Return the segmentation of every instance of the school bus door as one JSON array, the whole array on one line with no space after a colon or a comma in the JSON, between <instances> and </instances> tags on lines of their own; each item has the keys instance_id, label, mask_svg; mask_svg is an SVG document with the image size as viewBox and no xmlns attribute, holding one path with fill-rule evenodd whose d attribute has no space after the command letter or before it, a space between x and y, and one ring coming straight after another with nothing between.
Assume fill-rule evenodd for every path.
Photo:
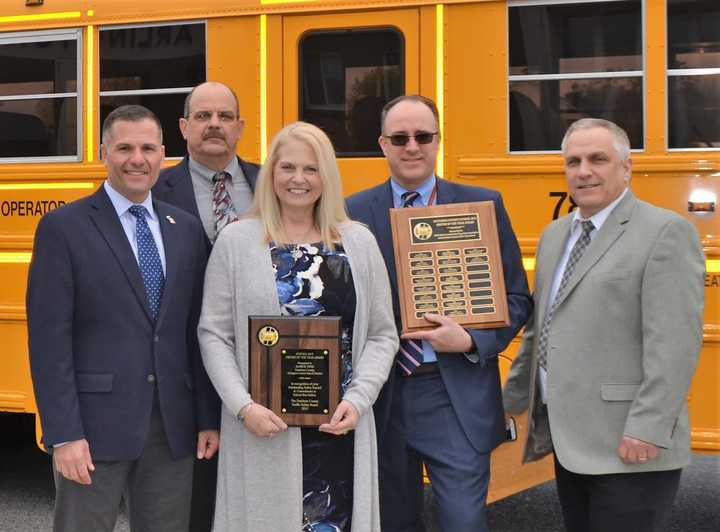
<instances>
[{"instance_id":1,"label":"school bus door","mask_svg":"<svg viewBox=\"0 0 720 532\"><path fill-rule=\"evenodd\" d=\"M338 154L344 194L349 195L384 181L389 175L386 163L377 144L379 133L379 114L386 97L421 92L419 28L423 9L399 9L368 12L284 16L282 24L282 113L269 117L269 137L283 125L302 118L322 127L330 136ZM426 55L430 63L435 61L429 48Z\"/></svg>"}]
</instances>

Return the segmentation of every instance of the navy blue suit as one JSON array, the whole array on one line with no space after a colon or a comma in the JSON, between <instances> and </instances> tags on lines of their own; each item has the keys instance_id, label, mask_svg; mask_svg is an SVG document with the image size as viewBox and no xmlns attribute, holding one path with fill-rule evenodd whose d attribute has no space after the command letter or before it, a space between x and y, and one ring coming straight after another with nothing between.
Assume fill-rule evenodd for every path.
<instances>
[{"instance_id":1,"label":"navy blue suit","mask_svg":"<svg viewBox=\"0 0 720 532\"><path fill-rule=\"evenodd\" d=\"M212 527L216 489L218 454L210 460L196 460L193 483L193 494L190 525L193 532L209 532ZM179 207L199 219L200 217L189 168L189 159L187 155L181 162L174 166L163 170L153 189L153 197ZM259 166L245 161L238 157L238 162L251 189L254 193ZM212 245L207 236L203 231L206 255L209 255Z\"/></svg>"},{"instance_id":2,"label":"navy blue suit","mask_svg":"<svg viewBox=\"0 0 720 532\"><path fill-rule=\"evenodd\" d=\"M198 430L219 428L219 400L201 364L196 332L206 256L203 230L198 220L179 209L161 202L153 202L159 218L166 259L166 280L157 322L153 322L138 264L113 205L102 186L93 194L46 214L38 224L28 282L27 305L30 358L34 388L42 425L45 447L62 442L87 438L93 461L125 461L138 459L144 448L156 392L171 454L176 459L195 452Z\"/></svg>"},{"instance_id":3,"label":"navy blue suit","mask_svg":"<svg viewBox=\"0 0 720 532\"><path fill-rule=\"evenodd\" d=\"M193 187L192 180L188 164L190 159L186 156L178 165L162 170L160 176L152 191L154 197L178 207L192 214L199 219L199 213ZM238 157L238 162L251 189L254 193L259 166L245 161ZM208 254L211 247L210 240L206 238Z\"/></svg>"},{"instance_id":4,"label":"navy blue suit","mask_svg":"<svg viewBox=\"0 0 720 532\"><path fill-rule=\"evenodd\" d=\"M511 325L505 328L468 330L476 347L477 362L473 363L460 353L438 353L438 365L440 372L440 387L445 386L451 409L460 427L458 434L465 436L476 453L486 455L504 440L505 429L497 354L504 350L531 314L532 304L518 244L499 193L488 189L461 185L438 179L437 204L482 201L493 201L495 205ZM395 266L389 211L393 204L390 181L352 196L347 201L350 217L368 225L376 237L386 262L391 282L395 315L399 323L399 307ZM397 415L397 406L393 407L393 395L403 381L423 377L401 377L393 371L375 405L375 412L380 448L381 490L381 510L383 514L383 530L395 530L386 521L386 517L396 510L398 502L389 497L386 481L388 461L394 450L387 448L398 443L385 441L391 415ZM447 438L428 438L428 445L448 446ZM416 401L424 401L421 395Z\"/></svg>"}]
</instances>

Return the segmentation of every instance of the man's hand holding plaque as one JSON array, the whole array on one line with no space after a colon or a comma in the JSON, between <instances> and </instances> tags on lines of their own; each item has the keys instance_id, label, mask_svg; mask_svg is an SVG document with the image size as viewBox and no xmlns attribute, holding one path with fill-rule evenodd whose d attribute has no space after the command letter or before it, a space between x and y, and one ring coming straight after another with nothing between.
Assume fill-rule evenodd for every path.
<instances>
[{"instance_id":1,"label":"man's hand holding plaque","mask_svg":"<svg viewBox=\"0 0 720 532\"><path fill-rule=\"evenodd\" d=\"M469 333L451 317L428 313L424 315L424 319L430 324L436 325L436 328L425 330L420 330L401 335L403 339L423 340L429 342L436 352L457 353L469 352L474 349L473 340Z\"/></svg>"}]
</instances>

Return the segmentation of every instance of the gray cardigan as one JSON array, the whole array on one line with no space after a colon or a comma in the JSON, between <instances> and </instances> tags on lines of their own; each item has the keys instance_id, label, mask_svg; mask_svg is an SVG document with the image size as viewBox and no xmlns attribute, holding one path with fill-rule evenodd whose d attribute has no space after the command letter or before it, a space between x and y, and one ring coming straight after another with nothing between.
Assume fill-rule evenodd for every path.
<instances>
[{"instance_id":1,"label":"gray cardigan","mask_svg":"<svg viewBox=\"0 0 720 532\"><path fill-rule=\"evenodd\" d=\"M264 530L295 531L300 529L302 520L302 458L300 429L294 427L272 439L256 437L237 418L238 412L252 400L247 390L248 364L248 315L281 315L270 254L259 219L245 219L226 227L216 242L207 267L203 305L198 331L204 365L223 402L217 497L214 530L231 532ZM350 263L357 298L353 337L353 379L343 398L352 402L361 416L355 431L354 470L354 499L352 521L352 532L373 532L380 531L376 437L372 406L392 366L398 343L391 302L388 277L384 262L374 237L363 225L348 221L339 228L342 242Z\"/></svg>"}]
</instances>

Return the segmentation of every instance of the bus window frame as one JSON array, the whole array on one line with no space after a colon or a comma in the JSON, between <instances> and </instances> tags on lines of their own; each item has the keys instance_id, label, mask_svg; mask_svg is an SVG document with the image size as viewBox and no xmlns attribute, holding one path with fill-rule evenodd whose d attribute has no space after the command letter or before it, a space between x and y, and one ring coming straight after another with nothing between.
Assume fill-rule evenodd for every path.
<instances>
[{"instance_id":1,"label":"bus window frame","mask_svg":"<svg viewBox=\"0 0 720 532\"><path fill-rule=\"evenodd\" d=\"M82 156L84 147L83 138L85 124L83 120L83 90L84 86L83 53L83 28L76 28L38 30L18 32L0 32L0 46L7 44L47 42L75 40L76 48L76 88L75 92L59 93L46 93L37 95L27 94L8 96L0 96L0 101L43 99L58 99L74 97L76 101L76 155L20 157L0 157L0 165L22 163L75 163L83 160Z\"/></svg>"},{"instance_id":2,"label":"bus window frame","mask_svg":"<svg viewBox=\"0 0 720 532\"><path fill-rule=\"evenodd\" d=\"M643 140L643 148L632 148L631 153L644 153L647 149L647 102L646 87L647 55L646 8L644 0L639 0L640 7L641 33L641 55L642 71L581 72L564 74L510 75L510 30L509 23L507 24L506 47L507 52L506 71L506 93L507 97L506 116L506 152L507 156L555 155L563 153L561 149L553 150L510 150L511 131L510 112L510 86L512 81L557 81L579 79L605 79L631 77L641 77ZM506 7L506 21L509 21L510 9L518 7L536 7L554 5L589 4L597 4L623 2L629 0L507 0Z\"/></svg>"},{"instance_id":3,"label":"bus window frame","mask_svg":"<svg viewBox=\"0 0 720 532\"><path fill-rule=\"evenodd\" d=\"M380 26L352 27L343 28L321 29L310 29L303 32L298 41L297 49L298 55L298 118L299 120L305 107L304 102L305 98L304 67L303 43L310 36L325 35L358 34L375 33L387 31L393 32L398 36L400 41L399 54L399 65L401 76L401 86L400 95L405 94L406 81L405 40L405 36L401 28L393 25L384 25ZM377 152L371 151L335 152L336 158L340 159L383 158L382 152L378 148Z\"/></svg>"},{"instance_id":4,"label":"bus window frame","mask_svg":"<svg viewBox=\"0 0 720 532\"><path fill-rule=\"evenodd\" d=\"M705 68L673 69L669 68L669 52L664 53L665 81L665 147L667 151L672 153L697 152L720 152L720 146L714 147L703 147L695 148L691 147L677 148L670 148L670 77L676 77L695 76L720 75L720 68ZM670 35L669 12L668 7L669 1L665 0L664 4L665 10L665 46L666 50L670 50Z\"/></svg>"},{"instance_id":5,"label":"bus window frame","mask_svg":"<svg viewBox=\"0 0 720 532\"><path fill-rule=\"evenodd\" d=\"M158 95L169 94L189 94L196 86L158 89L120 90L116 91L100 90L101 78L100 65L102 61L100 47L100 33L104 31L154 27L162 27L186 25L203 25L204 29L205 81L208 82L208 19L191 19L189 20L178 20L133 24L122 24L102 26L98 30L98 48L97 79L98 87L95 98L95 108L100 110L101 97ZM98 159L100 158L101 134L102 123L98 129L97 147ZM183 155L167 156L163 160L178 161L184 159ZM183 112L180 108L179 119ZM98 121L100 116L98 112Z\"/></svg>"}]
</instances>

